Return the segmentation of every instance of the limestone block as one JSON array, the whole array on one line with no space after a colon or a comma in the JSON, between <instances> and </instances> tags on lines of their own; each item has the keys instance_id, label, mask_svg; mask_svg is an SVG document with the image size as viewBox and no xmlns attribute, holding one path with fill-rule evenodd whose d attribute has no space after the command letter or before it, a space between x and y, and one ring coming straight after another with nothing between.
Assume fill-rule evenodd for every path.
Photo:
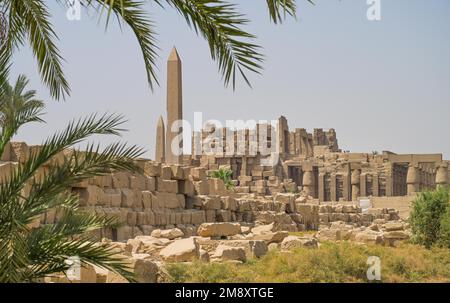
<instances>
[{"instance_id":1,"label":"limestone block","mask_svg":"<svg viewBox=\"0 0 450 303\"><path fill-rule=\"evenodd\" d=\"M121 172L117 172L112 175L112 186L115 188L129 188L130 186L129 177L129 173Z\"/></svg>"},{"instance_id":2,"label":"limestone block","mask_svg":"<svg viewBox=\"0 0 450 303\"><path fill-rule=\"evenodd\" d=\"M294 213L295 211L295 196L294 194L286 193L277 193L275 197L275 201L284 205L284 208L282 210L286 211L288 213Z\"/></svg>"},{"instance_id":3,"label":"limestone block","mask_svg":"<svg viewBox=\"0 0 450 303\"><path fill-rule=\"evenodd\" d=\"M133 211L129 211L127 215L127 222L129 226L135 226L137 221L137 213Z\"/></svg>"},{"instance_id":4,"label":"limestone block","mask_svg":"<svg viewBox=\"0 0 450 303\"><path fill-rule=\"evenodd\" d=\"M145 209L152 209L152 198L153 194L149 191L142 191L141 193L142 203L142 207Z\"/></svg>"},{"instance_id":5,"label":"limestone block","mask_svg":"<svg viewBox=\"0 0 450 303\"><path fill-rule=\"evenodd\" d=\"M236 199L230 196L223 196L220 198L222 203L221 208L231 211L236 211L238 208L238 203Z\"/></svg>"},{"instance_id":6,"label":"limestone block","mask_svg":"<svg viewBox=\"0 0 450 303\"><path fill-rule=\"evenodd\" d=\"M135 200L135 196L134 192L130 189L126 188L122 188L121 190L122 196L122 201L121 206L125 208L130 208L134 206Z\"/></svg>"},{"instance_id":7,"label":"limestone block","mask_svg":"<svg viewBox=\"0 0 450 303\"><path fill-rule=\"evenodd\" d=\"M117 241L126 241L131 238L133 238L133 232L132 227L128 226L120 226L118 227L117 228Z\"/></svg>"},{"instance_id":8,"label":"limestone block","mask_svg":"<svg viewBox=\"0 0 450 303\"><path fill-rule=\"evenodd\" d=\"M216 211L216 221L219 222L230 222L231 220L231 212L228 210L223 210L221 209Z\"/></svg>"},{"instance_id":9,"label":"limestone block","mask_svg":"<svg viewBox=\"0 0 450 303\"><path fill-rule=\"evenodd\" d=\"M156 189L156 178L154 177L146 177L146 187L145 189L149 191L155 191Z\"/></svg>"},{"instance_id":10,"label":"limestone block","mask_svg":"<svg viewBox=\"0 0 450 303\"><path fill-rule=\"evenodd\" d=\"M248 186L239 186L235 188L235 191L238 193L250 193L250 187Z\"/></svg>"},{"instance_id":11,"label":"limestone block","mask_svg":"<svg viewBox=\"0 0 450 303\"><path fill-rule=\"evenodd\" d=\"M142 175L137 175L133 176L130 176L130 188L134 190L145 190L146 188L146 177Z\"/></svg>"},{"instance_id":12,"label":"limestone block","mask_svg":"<svg viewBox=\"0 0 450 303\"><path fill-rule=\"evenodd\" d=\"M217 196L206 196L202 195L197 197L201 199L202 207L202 209L209 210L217 210L221 208L221 201L219 197Z\"/></svg>"},{"instance_id":13,"label":"limestone block","mask_svg":"<svg viewBox=\"0 0 450 303\"><path fill-rule=\"evenodd\" d=\"M135 278L138 283L156 283L157 281L159 269L158 265L154 262L148 259L142 258L142 259L135 255L134 254L132 261L132 265L133 271Z\"/></svg>"},{"instance_id":14,"label":"limestone block","mask_svg":"<svg viewBox=\"0 0 450 303\"><path fill-rule=\"evenodd\" d=\"M195 193L195 189L193 181L189 180L180 180L182 181L178 181L179 190L177 191L180 193L189 196L193 196Z\"/></svg>"},{"instance_id":15,"label":"limestone block","mask_svg":"<svg viewBox=\"0 0 450 303\"><path fill-rule=\"evenodd\" d=\"M97 176L94 177L88 180L89 184L94 185L96 185L100 187L111 187L112 185L112 174L105 174L107 175Z\"/></svg>"},{"instance_id":16,"label":"limestone block","mask_svg":"<svg viewBox=\"0 0 450 303\"><path fill-rule=\"evenodd\" d=\"M145 175L152 177L157 177L161 176L161 163L153 162L146 162L145 164L144 171Z\"/></svg>"},{"instance_id":17,"label":"limestone block","mask_svg":"<svg viewBox=\"0 0 450 303\"><path fill-rule=\"evenodd\" d=\"M158 276L159 268L157 264L149 259L150 255L146 254L133 254L133 256L127 260L127 264L128 270L132 272L134 275L135 280L139 283L156 283ZM106 283L127 283L127 280L112 271L108 271Z\"/></svg>"},{"instance_id":18,"label":"limestone block","mask_svg":"<svg viewBox=\"0 0 450 303\"><path fill-rule=\"evenodd\" d=\"M89 185L85 188L75 190L75 192L79 193L80 199L80 205L85 206L95 206L103 197L104 192L103 191L100 187L93 185Z\"/></svg>"},{"instance_id":19,"label":"limestone block","mask_svg":"<svg viewBox=\"0 0 450 303\"><path fill-rule=\"evenodd\" d=\"M225 222L221 223L204 223L200 225L197 231L197 234L203 237L213 237L232 236L241 233L241 227L239 223L232 223Z\"/></svg>"},{"instance_id":20,"label":"limestone block","mask_svg":"<svg viewBox=\"0 0 450 303\"><path fill-rule=\"evenodd\" d=\"M214 253L211 257L211 261L245 261L246 259L246 253L244 248L240 247L235 247L223 245L221 243L216 249Z\"/></svg>"},{"instance_id":21,"label":"limestone block","mask_svg":"<svg viewBox=\"0 0 450 303\"><path fill-rule=\"evenodd\" d=\"M183 211L181 214L181 224L191 224L192 222L192 213L189 211Z\"/></svg>"},{"instance_id":22,"label":"limestone block","mask_svg":"<svg viewBox=\"0 0 450 303\"><path fill-rule=\"evenodd\" d=\"M182 180L186 177L184 177L184 172L182 166L178 164L174 164L170 166L172 171L172 179L178 180Z\"/></svg>"},{"instance_id":23,"label":"limestone block","mask_svg":"<svg viewBox=\"0 0 450 303\"><path fill-rule=\"evenodd\" d=\"M206 216L205 211L201 210L194 210L191 212L192 224L200 224L206 222Z\"/></svg>"},{"instance_id":24,"label":"limestone block","mask_svg":"<svg viewBox=\"0 0 450 303\"><path fill-rule=\"evenodd\" d=\"M167 229L165 230L157 229L153 231L152 230L151 236L157 238L163 238L172 240L178 238L182 237L185 235L184 234L181 230L177 228L172 228L174 229Z\"/></svg>"},{"instance_id":25,"label":"limestone block","mask_svg":"<svg viewBox=\"0 0 450 303\"><path fill-rule=\"evenodd\" d=\"M185 199L184 195L172 193L162 192L156 192L156 196L158 201L164 205L164 208L174 209L179 208L184 208L185 204Z\"/></svg>"},{"instance_id":26,"label":"limestone block","mask_svg":"<svg viewBox=\"0 0 450 303\"><path fill-rule=\"evenodd\" d=\"M318 228L320 222L319 211L319 207L318 205L310 204L304 203L306 204L297 204L297 210L296 208L297 213L301 215L302 218L301 221L305 225L307 229L314 229Z\"/></svg>"},{"instance_id":27,"label":"limestone block","mask_svg":"<svg viewBox=\"0 0 450 303\"><path fill-rule=\"evenodd\" d=\"M182 169L183 169L183 173L184 179L193 179L189 176L191 176L191 171L192 167L188 166L183 166Z\"/></svg>"},{"instance_id":28,"label":"limestone block","mask_svg":"<svg viewBox=\"0 0 450 303\"><path fill-rule=\"evenodd\" d=\"M157 178L157 191L162 192L173 193L177 193L178 191L178 181L176 180L165 180L161 178Z\"/></svg>"},{"instance_id":29,"label":"limestone block","mask_svg":"<svg viewBox=\"0 0 450 303\"><path fill-rule=\"evenodd\" d=\"M389 232L392 231L404 230L404 226L402 222L389 222L385 224L384 223L383 227L385 230Z\"/></svg>"},{"instance_id":30,"label":"limestone block","mask_svg":"<svg viewBox=\"0 0 450 303\"><path fill-rule=\"evenodd\" d=\"M216 210L205 210L206 222L215 222L216 220Z\"/></svg>"},{"instance_id":31,"label":"limestone block","mask_svg":"<svg viewBox=\"0 0 450 303\"><path fill-rule=\"evenodd\" d=\"M264 256L268 251L268 247L265 241L259 240L225 240L227 241L222 241L218 244L220 245L224 245L232 247L241 247L245 250L246 258L249 259L254 258L258 258Z\"/></svg>"},{"instance_id":32,"label":"limestone block","mask_svg":"<svg viewBox=\"0 0 450 303\"><path fill-rule=\"evenodd\" d=\"M216 178L210 178L212 179L208 179L209 190L209 194L214 195L221 195L226 193L225 185L224 184L223 180Z\"/></svg>"},{"instance_id":33,"label":"limestone block","mask_svg":"<svg viewBox=\"0 0 450 303\"><path fill-rule=\"evenodd\" d=\"M321 229L316 235L317 239L322 242L323 241L336 241L338 237L337 236L338 230L334 229L330 229L326 228L327 229Z\"/></svg>"},{"instance_id":34,"label":"limestone block","mask_svg":"<svg viewBox=\"0 0 450 303\"><path fill-rule=\"evenodd\" d=\"M156 225L155 213L151 211L146 211L145 214L147 219L146 220L147 224L150 225Z\"/></svg>"},{"instance_id":35,"label":"limestone block","mask_svg":"<svg viewBox=\"0 0 450 303\"><path fill-rule=\"evenodd\" d=\"M262 232L258 234L251 234L247 237L248 239L257 240L262 240L266 242L267 244L274 243L281 243L285 237L286 237L290 234L286 231L278 231L274 232Z\"/></svg>"},{"instance_id":36,"label":"limestone block","mask_svg":"<svg viewBox=\"0 0 450 303\"><path fill-rule=\"evenodd\" d=\"M272 223L265 225L261 225L254 227L251 229L251 233L256 234L261 234L269 232L271 232L275 231L275 227L273 221Z\"/></svg>"},{"instance_id":37,"label":"limestone block","mask_svg":"<svg viewBox=\"0 0 450 303\"><path fill-rule=\"evenodd\" d=\"M200 195L208 195L209 193L209 184L207 180L202 180L204 181L194 181L195 193L195 194Z\"/></svg>"},{"instance_id":38,"label":"limestone block","mask_svg":"<svg viewBox=\"0 0 450 303\"><path fill-rule=\"evenodd\" d=\"M206 179L206 169L205 169L201 167L191 168L191 176L194 181L201 181Z\"/></svg>"},{"instance_id":39,"label":"limestone block","mask_svg":"<svg viewBox=\"0 0 450 303\"><path fill-rule=\"evenodd\" d=\"M172 178L172 170L170 165L162 165L161 170L161 178L165 180L171 180Z\"/></svg>"},{"instance_id":40,"label":"limestone block","mask_svg":"<svg viewBox=\"0 0 450 303\"><path fill-rule=\"evenodd\" d=\"M161 250L159 255L167 262L187 262L195 260L199 258L199 246L197 243L195 238L191 237L184 239L176 240Z\"/></svg>"},{"instance_id":41,"label":"limestone block","mask_svg":"<svg viewBox=\"0 0 450 303\"><path fill-rule=\"evenodd\" d=\"M286 250L303 247L310 248L318 248L318 243L316 239L309 237L287 236L289 237L284 238L280 246L281 249Z\"/></svg>"},{"instance_id":42,"label":"limestone block","mask_svg":"<svg viewBox=\"0 0 450 303\"><path fill-rule=\"evenodd\" d=\"M360 242L370 244L383 244L383 239L381 235L381 233L367 229L363 231L359 232L354 235L354 239L356 242Z\"/></svg>"},{"instance_id":43,"label":"limestone block","mask_svg":"<svg viewBox=\"0 0 450 303\"><path fill-rule=\"evenodd\" d=\"M120 190L119 189L105 188L102 197L103 203L100 203L104 206L109 207L119 207L121 206L122 198L122 194Z\"/></svg>"},{"instance_id":44,"label":"limestone block","mask_svg":"<svg viewBox=\"0 0 450 303\"><path fill-rule=\"evenodd\" d=\"M140 226L144 225L148 225L149 223L147 219L147 213L145 212L136 212L136 225Z\"/></svg>"}]
</instances>

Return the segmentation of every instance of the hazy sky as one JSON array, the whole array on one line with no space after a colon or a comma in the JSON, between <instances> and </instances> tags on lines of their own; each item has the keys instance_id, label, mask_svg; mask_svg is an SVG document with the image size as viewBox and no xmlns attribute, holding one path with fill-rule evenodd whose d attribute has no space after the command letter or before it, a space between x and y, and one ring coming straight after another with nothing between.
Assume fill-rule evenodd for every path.
<instances>
[{"instance_id":1,"label":"hazy sky","mask_svg":"<svg viewBox=\"0 0 450 303\"><path fill-rule=\"evenodd\" d=\"M122 112L129 120L123 139L146 148L148 157L154 157L155 126L159 115L165 116L166 60L172 46L176 45L183 62L184 118L192 122L194 111L202 111L205 119L275 119L281 115L287 116L290 128L335 128L341 149L357 152L366 152L388 150L399 153L443 153L446 159L450 159L450 0L381 0L381 21L368 21L366 17L367 0L316 0L317 5L313 6L302 0L297 1L299 5L298 20L291 20L280 26L270 24L264 0L238 1L240 10L248 15L253 22L246 28L256 35L266 54L265 70L261 76L250 76L254 89L246 87L242 80L236 91L224 87L215 63L210 59L208 45L186 26L183 18L170 8L165 10L150 4L148 9L156 23L160 48L159 75L161 86L151 92L147 85L143 62L138 45L128 29L120 31L117 26L111 26L106 33L98 19L83 12L81 21L67 21L64 8L51 4L52 19L60 39L58 44L66 62L64 66L73 93L66 101L54 102L39 79L35 62L29 51L25 50L15 56L12 77L24 72L30 79L32 88L37 89L41 98L47 101L47 124L26 126L14 139L37 145L56 130L64 127L71 118L80 117L93 112ZM98 138L103 142L110 142L112 138Z\"/></svg>"}]
</instances>

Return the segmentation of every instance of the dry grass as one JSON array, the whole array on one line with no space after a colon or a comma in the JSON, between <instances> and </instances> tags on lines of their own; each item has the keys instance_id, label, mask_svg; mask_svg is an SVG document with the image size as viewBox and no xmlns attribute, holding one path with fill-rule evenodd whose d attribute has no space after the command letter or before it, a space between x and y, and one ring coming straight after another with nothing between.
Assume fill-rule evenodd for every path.
<instances>
[{"instance_id":1,"label":"dry grass","mask_svg":"<svg viewBox=\"0 0 450 303\"><path fill-rule=\"evenodd\" d=\"M436 248L429 250L417 245L406 244L396 248L377 246L370 246L360 245L348 242L339 243L323 243L320 248L315 250L303 248L297 249L289 252L273 251L259 260L250 260L243 264L216 263L212 264L197 262L190 264L173 264L168 266L168 270L172 278L171 282L292 282L367 282L366 273L368 268L366 264L368 256L378 256L381 260L381 282L450 282L450 249L440 249Z\"/></svg>"}]
</instances>

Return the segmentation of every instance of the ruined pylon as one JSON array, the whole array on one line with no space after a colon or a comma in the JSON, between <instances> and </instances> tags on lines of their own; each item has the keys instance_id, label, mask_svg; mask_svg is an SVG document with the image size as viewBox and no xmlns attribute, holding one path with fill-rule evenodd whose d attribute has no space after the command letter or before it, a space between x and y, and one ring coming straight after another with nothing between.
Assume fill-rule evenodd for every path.
<instances>
[{"instance_id":1,"label":"ruined pylon","mask_svg":"<svg viewBox=\"0 0 450 303\"><path fill-rule=\"evenodd\" d=\"M173 164L181 164L183 144L182 137L183 132L181 122L183 118L182 113L182 63L175 47L172 50L167 63L167 120L165 157L166 163Z\"/></svg>"},{"instance_id":2,"label":"ruined pylon","mask_svg":"<svg viewBox=\"0 0 450 303\"><path fill-rule=\"evenodd\" d=\"M156 143L155 156L155 160L162 163L165 162L165 127L164 123L163 118L164 117L160 116L157 124L156 135Z\"/></svg>"}]
</instances>

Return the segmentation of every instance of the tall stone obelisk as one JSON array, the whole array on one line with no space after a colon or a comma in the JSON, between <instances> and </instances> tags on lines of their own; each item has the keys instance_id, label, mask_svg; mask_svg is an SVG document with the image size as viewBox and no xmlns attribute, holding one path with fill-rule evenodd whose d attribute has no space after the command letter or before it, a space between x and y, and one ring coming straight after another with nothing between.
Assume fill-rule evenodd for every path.
<instances>
[{"instance_id":1,"label":"tall stone obelisk","mask_svg":"<svg viewBox=\"0 0 450 303\"><path fill-rule=\"evenodd\" d=\"M161 115L158 120L156 134L156 139L155 160L162 163L166 162L165 161L165 127L164 123L163 118Z\"/></svg>"},{"instance_id":2,"label":"tall stone obelisk","mask_svg":"<svg viewBox=\"0 0 450 303\"><path fill-rule=\"evenodd\" d=\"M182 162L182 153L183 147L182 134L183 134L181 122L183 118L182 111L182 63L175 47L172 50L167 63L167 120L165 158L167 164L178 164Z\"/></svg>"}]
</instances>

